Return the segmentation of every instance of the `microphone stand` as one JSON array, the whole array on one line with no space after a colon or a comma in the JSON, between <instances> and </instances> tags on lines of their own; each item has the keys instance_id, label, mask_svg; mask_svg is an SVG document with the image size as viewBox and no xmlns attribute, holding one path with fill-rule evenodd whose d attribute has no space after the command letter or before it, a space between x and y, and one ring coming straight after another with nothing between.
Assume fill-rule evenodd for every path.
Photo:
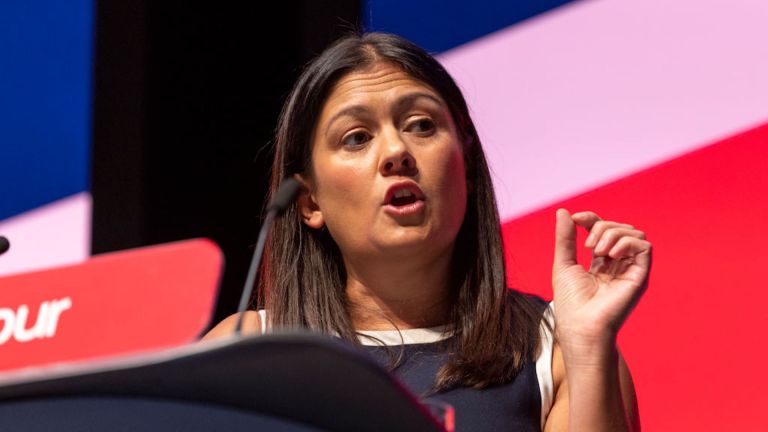
<instances>
[{"instance_id":1,"label":"microphone stand","mask_svg":"<svg viewBox=\"0 0 768 432\"><path fill-rule=\"evenodd\" d=\"M245 312L252 294L258 270L262 257L266 241L267 235L276 217L283 213L288 206L292 203L301 186L297 180L289 177L284 180L279 187L272 201L268 207L267 213L261 227L257 241L255 250L252 258L238 309L238 317L234 331L237 336L241 335L242 326Z\"/></svg>"}]
</instances>

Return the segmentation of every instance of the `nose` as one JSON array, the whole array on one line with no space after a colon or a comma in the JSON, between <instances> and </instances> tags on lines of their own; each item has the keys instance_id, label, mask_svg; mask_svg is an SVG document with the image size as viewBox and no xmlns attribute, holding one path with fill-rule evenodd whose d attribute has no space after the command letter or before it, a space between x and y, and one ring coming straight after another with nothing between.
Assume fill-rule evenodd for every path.
<instances>
[{"instance_id":1,"label":"nose","mask_svg":"<svg viewBox=\"0 0 768 432\"><path fill-rule=\"evenodd\" d=\"M387 176L395 175L408 176L415 176L417 172L416 160L409 151L408 146L401 138L398 134L393 134L386 138L386 142L383 146L382 154L380 164L380 171L382 175Z\"/></svg>"}]
</instances>

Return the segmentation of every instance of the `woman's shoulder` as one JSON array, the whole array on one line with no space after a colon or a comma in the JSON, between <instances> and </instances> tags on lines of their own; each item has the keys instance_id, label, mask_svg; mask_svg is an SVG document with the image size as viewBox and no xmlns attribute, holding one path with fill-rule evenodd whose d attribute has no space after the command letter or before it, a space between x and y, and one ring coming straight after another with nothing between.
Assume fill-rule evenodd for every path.
<instances>
[{"instance_id":1,"label":"woman's shoulder","mask_svg":"<svg viewBox=\"0 0 768 432\"><path fill-rule=\"evenodd\" d=\"M235 313L224 319L202 337L202 340L209 340L233 335L240 313ZM262 334L262 314L258 311L251 310L243 312L242 334Z\"/></svg>"}]
</instances>

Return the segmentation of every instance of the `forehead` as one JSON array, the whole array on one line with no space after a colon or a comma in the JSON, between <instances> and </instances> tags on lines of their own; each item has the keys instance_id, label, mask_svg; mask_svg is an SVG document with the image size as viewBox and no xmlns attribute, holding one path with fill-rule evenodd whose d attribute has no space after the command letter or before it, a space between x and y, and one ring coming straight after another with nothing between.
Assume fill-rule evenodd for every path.
<instances>
[{"instance_id":1,"label":"forehead","mask_svg":"<svg viewBox=\"0 0 768 432\"><path fill-rule=\"evenodd\" d=\"M403 93L418 92L430 94L442 102L440 95L428 85L409 74L396 65L384 62L378 62L367 69L351 72L345 75L334 85L324 105L323 114L327 114L335 109L339 109L348 104L359 103L363 104L372 100L382 101L393 100Z\"/></svg>"}]
</instances>

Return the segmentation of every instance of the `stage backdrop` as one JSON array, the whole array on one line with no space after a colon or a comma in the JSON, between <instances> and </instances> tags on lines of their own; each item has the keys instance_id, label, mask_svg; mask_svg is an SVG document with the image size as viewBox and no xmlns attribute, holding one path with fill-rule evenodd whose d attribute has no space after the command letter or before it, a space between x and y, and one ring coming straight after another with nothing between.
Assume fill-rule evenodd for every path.
<instances>
[{"instance_id":1,"label":"stage backdrop","mask_svg":"<svg viewBox=\"0 0 768 432\"><path fill-rule=\"evenodd\" d=\"M632 369L638 393L643 427L653 431L765 430L768 374L762 363L767 351L759 341L768 321L763 306L767 301L762 265L768 258L768 234L763 228L768 216L768 64L768 2L746 0L548 1L428 1L422 2L369 0L364 16L369 29L399 32L436 53L464 90L493 171L508 256L510 286L549 298L555 210L560 206L572 211L593 210L605 218L627 221L644 230L655 246L654 266L649 290L620 334L620 345Z\"/></svg>"},{"instance_id":2,"label":"stage backdrop","mask_svg":"<svg viewBox=\"0 0 768 432\"><path fill-rule=\"evenodd\" d=\"M91 0L40 0L32 2L21 0L3 0L0 4L0 159L0 234L10 238L12 247L0 260L0 275L80 261L88 257L90 248L89 139L90 134L92 31L93 5Z\"/></svg>"},{"instance_id":3,"label":"stage backdrop","mask_svg":"<svg viewBox=\"0 0 768 432\"><path fill-rule=\"evenodd\" d=\"M751 0L652 0L633 2L615 0L475 2L380 0L365 4L366 27L401 33L436 53L458 80L468 99L493 169L503 217L511 286L550 297L549 270L555 207L595 210L606 218L630 221L647 232L657 249L650 289L623 330L620 341L636 380L643 424L649 430L764 430L768 397L761 389L768 381L761 359L767 354L759 341L768 319L761 307L768 299L761 281L761 265L768 257L768 236L761 227L768 218L768 37L768 2ZM0 274L82 260L88 256L90 231L89 142L94 3L88 0L4 1L0 2L0 158L0 234L10 237L13 249L0 259Z\"/></svg>"}]
</instances>

